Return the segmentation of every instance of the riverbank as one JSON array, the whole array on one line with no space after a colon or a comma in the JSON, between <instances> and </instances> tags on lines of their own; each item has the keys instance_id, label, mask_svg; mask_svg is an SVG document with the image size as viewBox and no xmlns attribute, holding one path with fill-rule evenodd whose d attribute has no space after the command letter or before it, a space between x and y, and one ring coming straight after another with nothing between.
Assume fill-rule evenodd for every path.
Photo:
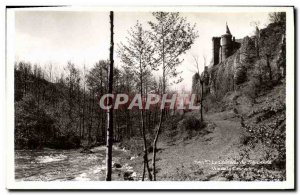
<instances>
[{"instance_id":1,"label":"riverbank","mask_svg":"<svg viewBox=\"0 0 300 195\"><path fill-rule=\"evenodd\" d=\"M91 149L92 153L80 153L81 149L63 150L55 150L51 149L41 150L16 150L15 155L15 177L17 181L105 181L105 146L99 146ZM136 174L133 168L129 164L130 160L133 155L127 150L114 146L113 151L113 180L131 180L135 179Z\"/></svg>"}]
</instances>

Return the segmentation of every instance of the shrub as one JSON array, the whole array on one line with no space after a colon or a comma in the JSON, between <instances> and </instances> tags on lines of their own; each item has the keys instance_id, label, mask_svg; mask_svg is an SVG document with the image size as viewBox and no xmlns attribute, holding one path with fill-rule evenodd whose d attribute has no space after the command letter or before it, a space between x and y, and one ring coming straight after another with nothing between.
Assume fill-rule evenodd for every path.
<instances>
[{"instance_id":1,"label":"shrub","mask_svg":"<svg viewBox=\"0 0 300 195\"><path fill-rule=\"evenodd\" d=\"M183 125L186 130L196 130L200 129L202 125L201 126L201 121L194 116L189 116L183 120Z\"/></svg>"},{"instance_id":2,"label":"shrub","mask_svg":"<svg viewBox=\"0 0 300 195\"><path fill-rule=\"evenodd\" d=\"M206 111L210 110L216 107L218 107L218 101L216 95L212 94L210 94L205 97L205 101L203 105L205 110Z\"/></svg>"},{"instance_id":3,"label":"shrub","mask_svg":"<svg viewBox=\"0 0 300 195\"><path fill-rule=\"evenodd\" d=\"M237 85L241 84L245 82L247 77L247 69L243 66L241 65L237 67L235 75L235 84Z\"/></svg>"},{"instance_id":4,"label":"shrub","mask_svg":"<svg viewBox=\"0 0 300 195\"><path fill-rule=\"evenodd\" d=\"M285 142L286 138L285 127L285 115L280 114L276 117L271 122L264 124L257 125L251 124L245 124L244 128L245 128L248 133L250 134L251 138L247 143L247 145L251 145L255 146L257 142L258 143L261 143L270 150L266 150L266 160L272 160L273 163L280 164L285 164L286 159ZM273 151L271 150L276 150L277 152L277 156L273 157L271 157L268 153L268 151Z\"/></svg>"},{"instance_id":5,"label":"shrub","mask_svg":"<svg viewBox=\"0 0 300 195\"><path fill-rule=\"evenodd\" d=\"M137 136L133 137L123 140L120 144L120 147L124 147L128 150L129 150L134 153L141 155L143 154L144 147L144 143L142 138ZM152 145L151 140L148 139L147 142L147 146L150 147Z\"/></svg>"},{"instance_id":6,"label":"shrub","mask_svg":"<svg viewBox=\"0 0 300 195\"><path fill-rule=\"evenodd\" d=\"M53 124L54 122L53 118L48 114L43 106L38 104L34 96L30 94L28 94L23 97L23 99L15 103L15 144L16 148L28 148L33 149L40 148L44 146L46 142L48 137L52 135L54 132Z\"/></svg>"},{"instance_id":7,"label":"shrub","mask_svg":"<svg viewBox=\"0 0 300 195\"><path fill-rule=\"evenodd\" d=\"M271 23L285 23L286 21L286 13L284 12L273 12L269 14L269 19Z\"/></svg>"},{"instance_id":8,"label":"shrub","mask_svg":"<svg viewBox=\"0 0 300 195\"><path fill-rule=\"evenodd\" d=\"M253 78L249 81L248 86L247 84L245 88L244 86L243 92L247 98L248 98L253 102L251 103L255 103L257 97L260 92L261 88L260 90L260 83L258 79L254 78Z\"/></svg>"},{"instance_id":9,"label":"shrub","mask_svg":"<svg viewBox=\"0 0 300 195\"><path fill-rule=\"evenodd\" d=\"M250 142L253 138L252 137L248 135L245 135L240 138L240 143L243 145L248 145L249 142L250 144Z\"/></svg>"}]
</instances>

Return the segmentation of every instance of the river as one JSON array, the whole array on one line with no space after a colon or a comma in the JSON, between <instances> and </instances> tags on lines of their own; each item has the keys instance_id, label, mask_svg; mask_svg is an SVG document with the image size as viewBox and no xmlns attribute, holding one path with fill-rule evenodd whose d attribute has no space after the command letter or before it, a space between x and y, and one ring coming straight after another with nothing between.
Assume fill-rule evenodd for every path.
<instances>
[{"instance_id":1,"label":"river","mask_svg":"<svg viewBox=\"0 0 300 195\"><path fill-rule=\"evenodd\" d=\"M18 181L101 181L105 180L105 174L106 170L105 163L105 146L101 146L92 149L93 153L80 153L81 149L65 150L55 150L51 149L35 150L15 150L15 179ZM136 174L128 164L130 160L130 152L124 149L121 149L117 147L113 147L113 164L117 163L122 166L119 168L113 168L112 180L124 180L124 175L130 175L130 180L135 179Z\"/></svg>"}]
</instances>

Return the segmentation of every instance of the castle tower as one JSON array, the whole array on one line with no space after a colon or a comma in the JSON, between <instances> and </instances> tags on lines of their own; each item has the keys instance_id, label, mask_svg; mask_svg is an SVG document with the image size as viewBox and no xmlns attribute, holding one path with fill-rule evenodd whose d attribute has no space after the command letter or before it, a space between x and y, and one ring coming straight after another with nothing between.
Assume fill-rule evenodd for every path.
<instances>
[{"instance_id":1,"label":"castle tower","mask_svg":"<svg viewBox=\"0 0 300 195\"><path fill-rule=\"evenodd\" d=\"M226 22L226 32L225 34L221 36L221 47L222 52L221 56L222 56L220 60L223 61L228 57L231 55L232 47L233 46L232 41L232 36L228 26Z\"/></svg>"},{"instance_id":2,"label":"castle tower","mask_svg":"<svg viewBox=\"0 0 300 195\"><path fill-rule=\"evenodd\" d=\"M213 65L215 65L219 63L220 61L219 55L220 47L220 42L221 38L219 37L213 37L212 40L212 51L213 61Z\"/></svg>"}]
</instances>

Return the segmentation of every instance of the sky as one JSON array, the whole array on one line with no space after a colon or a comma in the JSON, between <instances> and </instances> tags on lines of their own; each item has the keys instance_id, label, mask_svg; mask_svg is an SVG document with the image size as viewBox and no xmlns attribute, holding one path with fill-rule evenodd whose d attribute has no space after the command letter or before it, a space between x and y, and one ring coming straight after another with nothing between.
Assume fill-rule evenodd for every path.
<instances>
[{"instance_id":1,"label":"sky","mask_svg":"<svg viewBox=\"0 0 300 195\"><path fill-rule=\"evenodd\" d=\"M109 17L109 12L83 11L16 11L15 16L15 59L18 61L24 61L39 65L44 68L52 64L55 74L59 74L68 61L73 62L79 69L83 70L84 64L89 70L97 61L109 59L110 30ZM193 56L198 57L201 71L204 67L203 56L206 56L207 64L211 61L212 53L212 42L211 38L214 36L220 36L225 33L226 21L232 34L237 39L253 35L254 31L254 27L253 22L259 21L259 27L262 28L268 24L268 12L254 12L216 13L208 12L204 13L186 12L181 12L180 15L186 18L189 23L196 24L196 29L200 35L192 46L182 57L184 59L183 63L179 66L178 70L182 72L181 76L184 81L171 88L190 90L192 83L192 77L195 72L195 63ZM137 20L147 29L149 27L147 22L155 19L150 12L115 12L114 27L114 35L115 49L120 42L126 43L127 31L136 24ZM115 53L115 66L119 68L123 66Z\"/></svg>"}]
</instances>

